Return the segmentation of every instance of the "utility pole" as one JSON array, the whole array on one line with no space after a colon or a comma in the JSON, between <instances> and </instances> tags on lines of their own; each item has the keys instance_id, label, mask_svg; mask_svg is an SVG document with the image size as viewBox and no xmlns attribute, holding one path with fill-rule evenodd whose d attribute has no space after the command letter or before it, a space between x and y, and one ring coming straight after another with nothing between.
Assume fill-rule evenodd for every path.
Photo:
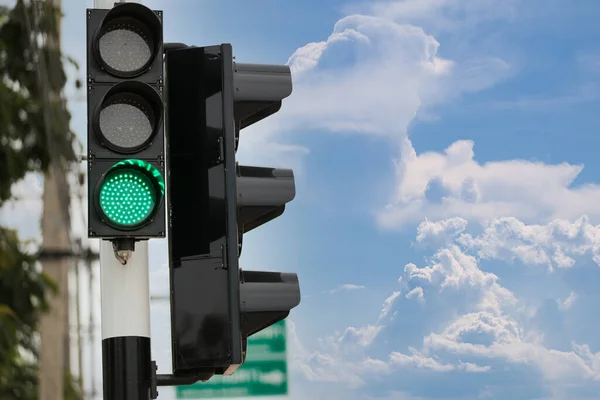
<instances>
[{"instance_id":1,"label":"utility pole","mask_svg":"<svg viewBox=\"0 0 600 400\"><path fill-rule=\"evenodd\" d=\"M69 324L68 319L68 274L70 260L65 256L47 258L42 261L43 272L53 280L57 287L57 294L48 296L50 311L41 317L40 324L40 361L39 386L40 400L56 400L64 397L64 376L68 363ZM45 252L54 252L60 254L68 254L70 250L69 186L64 169L59 165L57 160L51 160L49 168L44 178L42 226L42 247ZM49 104L50 96L60 96L60 93L49 93L46 80L40 79L41 85L46 86L43 98L45 107ZM60 48L60 30L56 30L57 35L48 37L48 46ZM46 0L60 9L62 0ZM52 140L49 123L45 123L46 127L46 135ZM44 119L49 120L47 111ZM60 20L55 23L60 24Z\"/></svg>"},{"instance_id":2,"label":"utility pole","mask_svg":"<svg viewBox=\"0 0 600 400\"><path fill-rule=\"evenodd\" d=\"M65 370L68 364L66 354L68 331L66 327L68 323L68 280L69 260L64 257L59 258L49 258L42 261L43 270L56 285L58 292L54 295L49 296L50 311L42 316L40 322L40 379L39 384L40 400L53 400L62 398L64 391L63 385ZM59 188L68 185L63 171L55 164L51 164L50 168L45 177L43 200L42 232L43 238L42 245L45 251L51 251L68 253L70 245L69 238L69 228L65 222L69 220L67 208L63 202L63 194Z\"/></svg>"}]
</instances>

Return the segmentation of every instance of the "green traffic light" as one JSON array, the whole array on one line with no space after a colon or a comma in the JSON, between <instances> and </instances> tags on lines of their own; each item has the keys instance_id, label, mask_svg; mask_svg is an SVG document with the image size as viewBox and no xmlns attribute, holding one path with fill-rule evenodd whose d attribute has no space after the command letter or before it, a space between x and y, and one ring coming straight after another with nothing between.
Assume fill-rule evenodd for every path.
<instances>
[{"instance_id":1,"label":"green traffic light","mask_svg":"<svg viewBox=\"0 0 600 400\"><path fill-rule=\"evenodd\" d=\"M158 170L149 163L139 160L126 160L116 164L108 171L100 185L98 194L99 206L108 223L118 228L131 229L138 227L151 219L157 206L164 194L164 181Z\"/></svg>"}]
</instances>

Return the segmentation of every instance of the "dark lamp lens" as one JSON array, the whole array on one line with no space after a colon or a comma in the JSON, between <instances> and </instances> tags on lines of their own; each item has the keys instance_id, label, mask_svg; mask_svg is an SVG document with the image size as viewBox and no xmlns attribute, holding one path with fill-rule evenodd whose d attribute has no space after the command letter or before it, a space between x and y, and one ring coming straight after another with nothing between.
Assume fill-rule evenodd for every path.
<instances>
[{"instance_id":1,"label":"dark lamp lens","mask_svg":"<svg viewBox=\"0 0 600 400\"><path fill-rule=\"evenodd\" d=\"M137 96L133 94L126 93L118 95L119 99L109 100L99 113L99 125L102 136L112 145L126 150L138 148L148 141L152 135L154 127L154 115L149 105Z\"/></svg>"},{"instance_id":2,"label":"dark lamp lens","mask_svg":"<svg viewBox=\"0 0 600 400\"><path fill-rule=\"evenodd\" d=\"M99 37L98 48L101 59L113 70L120 73L132 73L142 70L150 61L153 55L153 49L154 45L149 37L148 30L145 26L135 19L129 18L118 18L111 21L104 27Z\"/></svg>"}]
</instances>

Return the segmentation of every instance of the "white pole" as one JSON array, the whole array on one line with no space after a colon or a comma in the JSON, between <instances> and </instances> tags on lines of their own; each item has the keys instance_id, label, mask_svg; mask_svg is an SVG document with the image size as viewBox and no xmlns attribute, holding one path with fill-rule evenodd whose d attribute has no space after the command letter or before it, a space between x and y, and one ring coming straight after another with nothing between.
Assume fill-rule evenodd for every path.
<instances>
[{"instance_id":1,"label":"white pole","mask_svg":"<svg viewBox=\"0 0 600 400\"><path fill-rule=\"evenodd\" d=\"M93 7L99 9L109 9L113 7L115 2L119 2L118 1L112 0L94 0L94 4Z\"/></svg>"},{"instance_id":2,"label":"white pole","mask_svg":"<svg viewBox=\"0 0 600 400\"><path fill-rule=\"evenodd\" d=\"M115 256L111 241L101 241L100 256L101 292L101 303L102 339L130 336L150 338L150 311L148 241L143 241L135 243L135 251L131 253L126 265L122 265Z\"/></svg>"}]
</instances>

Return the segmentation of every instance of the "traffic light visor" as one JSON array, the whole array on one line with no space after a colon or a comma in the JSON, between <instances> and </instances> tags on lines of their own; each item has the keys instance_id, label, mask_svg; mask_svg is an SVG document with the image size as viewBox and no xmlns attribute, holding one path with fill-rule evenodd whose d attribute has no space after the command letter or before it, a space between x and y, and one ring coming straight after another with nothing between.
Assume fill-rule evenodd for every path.
<instances>
[{"instance_id":1,"label":"traffic light visor","mask_svg":"<svg viewBox=\"0 0 600 400\"><path fill-rule=\"evenodd\" d=\"M93 48L95 57L104 70L117 77L128 78L139 75L149 68L155 59L162 43L162 28L160 19L154 12L141 4L133 3L124 3L117 5L107 13L94 36Z\"/></svg>"},{"instance_id":2,"label":"traffic light visor","mask_svg":"<svg viewBox=\"0 0 600 400\"><path fill-rule=\"evenodd\" d=\"M164 181L159 171L153 165L141 160L126 160L116 164L110 168L98 184L96 199L97 208L106 223L118 229L127 230L135 229L150 221L153 217L164 196Z\"/></svg>"},{"instance_id":3,"label":"traffic light visor","mask_svg":"<svg viewBox=\"0 0 600 400\"><path fill-rule=\"evenodd\" d=\"M109 90L97 107L93 120L94 130L103 144L113 150L122 153L132 153L142 150L152 142L162 122L163 107L162 100L156 91L149 86L137 81L126 81L116 85Z\"/></svg>"}]
</instances>

